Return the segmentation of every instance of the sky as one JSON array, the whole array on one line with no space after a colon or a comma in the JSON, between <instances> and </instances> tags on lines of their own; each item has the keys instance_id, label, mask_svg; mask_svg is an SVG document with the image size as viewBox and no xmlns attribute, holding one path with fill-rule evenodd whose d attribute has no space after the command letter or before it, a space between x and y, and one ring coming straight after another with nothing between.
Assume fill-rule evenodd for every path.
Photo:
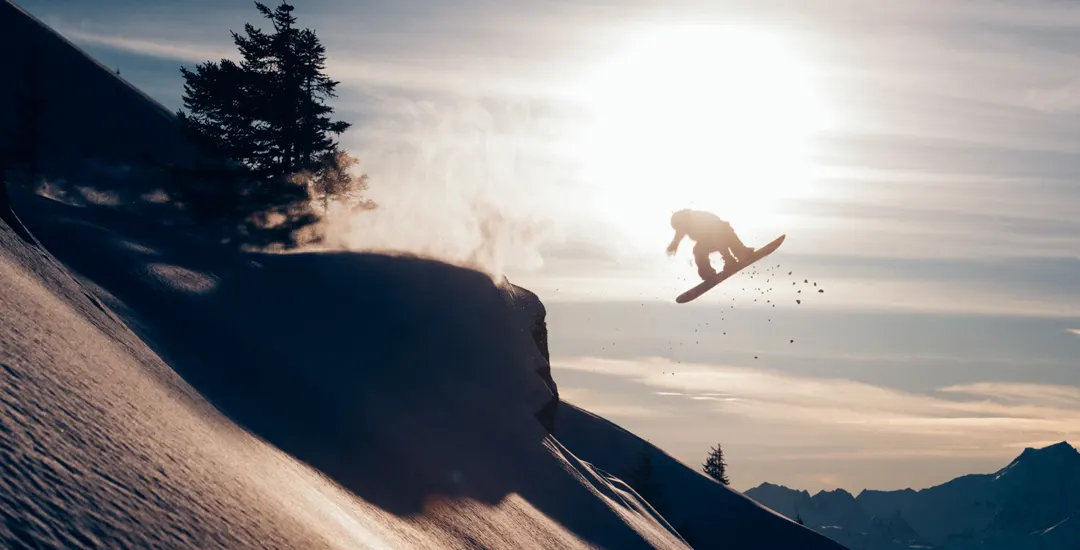
<instances>
[{"instance_id":1,"label":"sky","mask_svg":"<svg viewBox=\"0 0 1080 550\"><path fill-rule=\"evenodd\" d=\"M960 475L996 471L1029 446L1080 440L1080 253L1080 5L1064 2L773 0L755 3L682 0L361 1L295 0L300 26L313 28L329 49L328 75L340 81L335 112L355 125L340 139L368 175L379 212L340 221L338 244L352 248L390 247L479 263L536 292L547 306L554 375L563 399L607 417L695 467L717 443L723 448L733 489L744 490L766 481L806 490L924 488ZM20 5L170 109L181 107L180 67L236 55L229 33L249 22L264 27L251 1L21 0ZM775 253L689 304L676 305L673 298L697 282L686 241L673 259L665 255L671 211L683 207L706 208L729 220L747 243L758 247L784 233L787 241Z\"/></svg>"}]
</instances>

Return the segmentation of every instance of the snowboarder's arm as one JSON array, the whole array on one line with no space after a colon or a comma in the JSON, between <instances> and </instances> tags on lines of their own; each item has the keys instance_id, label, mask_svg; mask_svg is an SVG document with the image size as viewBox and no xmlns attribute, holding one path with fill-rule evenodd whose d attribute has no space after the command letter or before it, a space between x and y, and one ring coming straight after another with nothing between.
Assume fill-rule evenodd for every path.
<instances>
[{"instance_id":1,"label":"snowboarder's arm","mask_svg":"<svg viewBox=\"0 0 1080 550\"><path fill-rule=\"evenodd\" d=\"M667 249L667 254L671 255L675 254L681 241L687 235L683 232L677 230L673 239L669 245Z\"/></svg>"}]
</instances>

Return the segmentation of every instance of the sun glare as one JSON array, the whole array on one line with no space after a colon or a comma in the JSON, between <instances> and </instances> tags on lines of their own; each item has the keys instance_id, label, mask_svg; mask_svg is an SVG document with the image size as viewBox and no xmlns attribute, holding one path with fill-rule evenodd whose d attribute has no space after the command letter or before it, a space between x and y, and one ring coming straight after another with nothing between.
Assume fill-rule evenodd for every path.
<instances>
[{"instance_id":1,"label":"sun glare","mask_svg":"<svg viewBox=\"0 0 1080 550\"><path fill-rule=\"evenodd\" d=\"M807 141L823 125L824 113L810 86L807 63L773 34L712 25L687 25L655 31L590 75L580 90L590 116L577 148L584 185L594 191L597 215L624 231L634 242L667 240L670 234L657 235L656 225L666 226L669 213L687 206L711 210L731 221L739 233L769 235L777 233L774 204L780 199L806 195L810 181Z\"/></svg>"}]
</instances>

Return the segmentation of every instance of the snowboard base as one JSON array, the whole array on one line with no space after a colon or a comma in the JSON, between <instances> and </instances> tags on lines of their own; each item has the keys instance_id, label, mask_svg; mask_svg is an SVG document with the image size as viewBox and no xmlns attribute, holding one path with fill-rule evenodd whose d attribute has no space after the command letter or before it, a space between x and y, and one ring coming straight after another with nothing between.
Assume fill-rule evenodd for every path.
<instances>
[{"instance_id":1,"label":"snowboard base","mask_svg":"<svg viewBox=\"0 0 1080 550\"><path fill-rule=\"evenodd\" d=\"M676 302L681 304L689 302L699 297L728 278L772 253L782 244L786 237L786 234L784 234L757 250L747 259L738 263L733 267L725 266L723 271L717 272L716 277L703 281L696 286L688 290L676 298Z\"/></svg>"}]
</instances>

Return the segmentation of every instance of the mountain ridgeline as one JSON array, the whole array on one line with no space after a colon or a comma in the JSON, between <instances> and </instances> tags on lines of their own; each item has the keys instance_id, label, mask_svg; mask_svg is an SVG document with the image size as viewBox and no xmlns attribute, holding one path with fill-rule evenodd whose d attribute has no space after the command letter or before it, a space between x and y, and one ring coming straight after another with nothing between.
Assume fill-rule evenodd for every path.
<instances>
[{"instance_id":1,"label":"mountain ridgeline","mask_svg":"<svg viewBox=\"0 0 1080 550\"><path fill-rule=\"evenodd\" d=\"M995 473L965 475L940 485L920 490L907 489L894 491L864 490L857 497L842 489L820 492L812 496L807 492L768 483L749 489L745 494L760 503L792 519L801 518L805 525L854 550L881 550L919 547L941 550L1060 550L1076 548L1080 535L1080 453L1065 441L1039 449L1027 448L1011 463Z\"/></svg>"}]
</instances>

